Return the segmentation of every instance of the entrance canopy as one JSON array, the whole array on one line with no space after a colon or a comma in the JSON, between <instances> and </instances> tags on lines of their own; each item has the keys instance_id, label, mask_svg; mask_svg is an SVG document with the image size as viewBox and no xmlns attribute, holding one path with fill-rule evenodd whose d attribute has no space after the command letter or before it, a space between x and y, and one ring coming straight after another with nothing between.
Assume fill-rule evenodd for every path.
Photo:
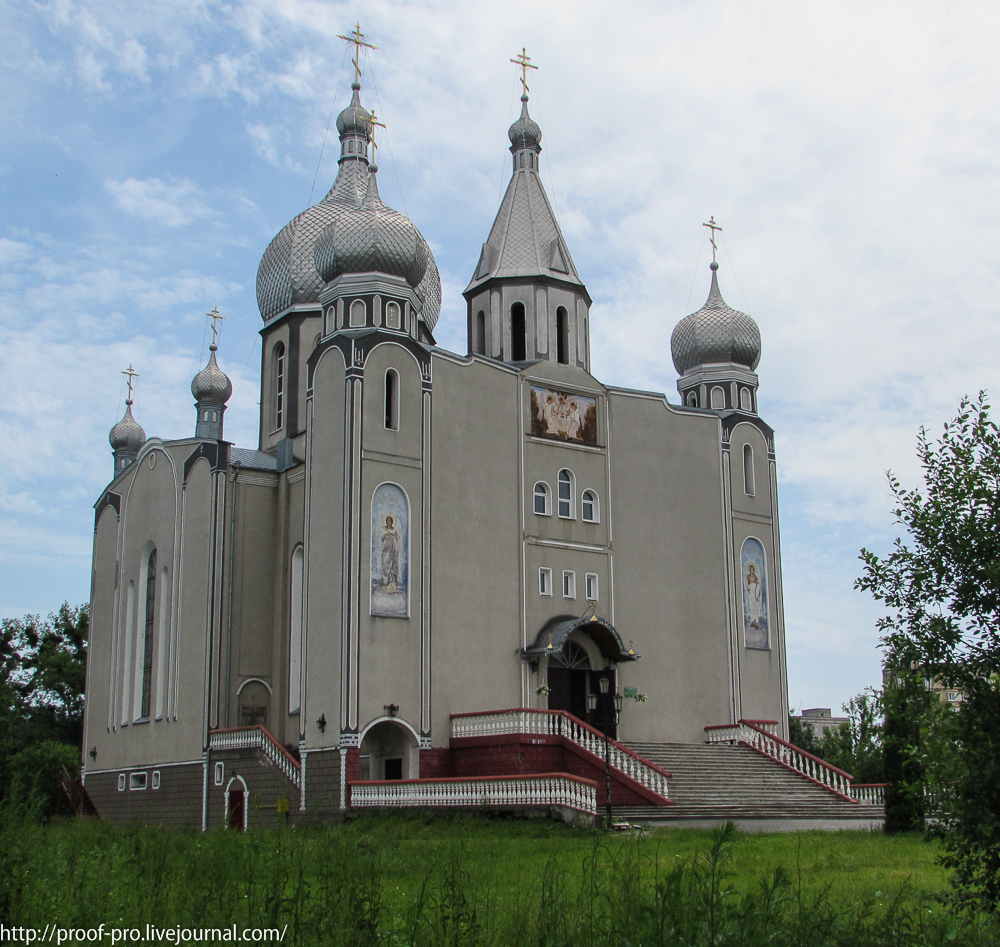
<instances>
[{"instance_id":1,"label":"entrance canopy","mask_svg":"<svg viewBox=\"0 0 1000 947\"><path fill-rule=\"evenodd\" d=\"M524 659L536 659L540 656L562 654L571 633L578 630L589 635L605 658L612 662L618 663L637 660L640 656L630 647L626 649L618 632L606 619L594 615L590 619L572 616L559 616L547 622L542 628L533 644L523 651Z\"/></svg>"}]
</instances>

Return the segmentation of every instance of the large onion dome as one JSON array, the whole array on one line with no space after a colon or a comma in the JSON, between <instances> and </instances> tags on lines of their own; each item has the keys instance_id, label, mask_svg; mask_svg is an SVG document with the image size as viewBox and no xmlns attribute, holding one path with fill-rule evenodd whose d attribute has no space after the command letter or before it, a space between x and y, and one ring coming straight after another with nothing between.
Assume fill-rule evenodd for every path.
<instances>
[{"instance_id":1,"label":"large onion dome","mask_svg":"<svg viewBox=\"0 0 1000 947\"><path fill-rule=\"evenodd\" d=\"M427 270L429 248L413 223L404 215L384 204L378 193L375 167L370 173L366 196L359 207L340 216L323 230L315 244L315 267L324 281L329 283L343 274L377 272L404 279L414 290L420 285Z\"/></svg>"},{"instance_id":2,"label":"large onion dome","mask_svg":"<svg viewBox=\"0 0 1000 947\"><path fill-rule=\"evenodd\" d=\"M729 363L745 366L753 371L759 362L761 351L761 340L758 326L750 316L729 307L722 298L717 279L718 263L712 262L712 282L708 299L702 308L682 319L674 328L671 340L671 350L674 366L680 375L699 365Z\"/></svg>"},{"instance_id":3,"label":"large onion dome","mask_svg":"<svg viewBox=\"0 0 1000 947\"><path fill-rule=\"evenodd\" d=\"M217 345L213 343L210 347L210 355L208 363L194 378L191 385L192 393L198 403L218 405L225 404L232 395L233 387L230 379L218 366L216 358Z\"/></svg>"},{"instance_id":4,"label":"large onion dome","mask_svg":"<svg viewBox=\"0 0 1000 947\"><path fill-rule=\"evenodd\" d=\"M314 259L314 244L320 233L343 213L357 207L364 195L367 182L367 147L370 139L371 115L361 106L359 93L360 85L354 83L351 104L338 115L337 124L341 139L342 151L337 179L326 197L294 218L272 240L261 259L257 276L257 299L262 318L268 321L294 304L317 304L324 282L316 270Z\"/></svg>"},{"instance_id":5,"label":"large onion dome","mask_svg":"<svg viewBox=\"0 0 1000 947\"><path fill-rule=\"evenodd\" d=\"M122 419L114 425L109 434L109 442L114 452L135 455L146 440L146 436L144 430L135 420L132 414L131 407L133 403L132 399L126 399L126 412Z\"/></svg>"}]
</instances>

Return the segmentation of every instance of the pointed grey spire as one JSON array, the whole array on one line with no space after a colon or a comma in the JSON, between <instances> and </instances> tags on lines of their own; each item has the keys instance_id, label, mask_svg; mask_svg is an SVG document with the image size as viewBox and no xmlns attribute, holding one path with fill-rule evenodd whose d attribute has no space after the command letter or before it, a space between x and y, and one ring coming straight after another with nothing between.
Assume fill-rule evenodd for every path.
<instances>
[{"instance_id":1,"label":"pointed grey spire","mask_svg":"<svg viewBox=\"0 0 1000 947\"><path fill-rule=\"evenodd\" d=\"M146 439L145 431L134 419L131 409L134 400L129 397L126 401L126 409L123 418L113 426L109 434L109 441L113 451L115 465L114 469L117 476L134 462L141 447Z\"/></svg>"},{"instance_id":2,"label":"pointed grey spire","mask_svg":"<svg viewBox=\"0 0 1000 947\"><path fill-rule=\"evenodd\" d=\"M208 363L194 378L191 385L191 391L196 400L197 416L195 437L216 440L223 440L223 416L226 409L226 403L232 394L231 380L218 366L216 358L217 345L213 343L210 347L210 355Z\"/></svg>"}]
</instances>

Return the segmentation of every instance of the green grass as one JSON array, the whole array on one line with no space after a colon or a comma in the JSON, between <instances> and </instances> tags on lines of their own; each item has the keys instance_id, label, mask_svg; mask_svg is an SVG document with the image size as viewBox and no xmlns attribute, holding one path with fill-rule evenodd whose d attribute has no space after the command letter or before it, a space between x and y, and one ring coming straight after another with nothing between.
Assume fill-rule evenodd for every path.
<instances>
[{"instance_id":1,"label":"green grass","mask_svg":"<svg viewBox=\"0 0 1000 947\"><path fill-rule=\"evenodd\" d=\"M74 927L166 925L186 927L289 926L285 943L297 945L535 945L539 947L673 945L844 945L994 944L1000 942L1000 931L990 919L950 915L938 897L949 881L936 861L938 846L920 839L859 832L748 834L669 829L641 836L583 831L543 820L525 822L472 816L449 818L414 815L363 818L343 826L325 825L286 831L219 832L208 835L103 823L63 822L41 827L8 811L0 814L0 919L7 924Z\"/></svg>"}]
</instances>

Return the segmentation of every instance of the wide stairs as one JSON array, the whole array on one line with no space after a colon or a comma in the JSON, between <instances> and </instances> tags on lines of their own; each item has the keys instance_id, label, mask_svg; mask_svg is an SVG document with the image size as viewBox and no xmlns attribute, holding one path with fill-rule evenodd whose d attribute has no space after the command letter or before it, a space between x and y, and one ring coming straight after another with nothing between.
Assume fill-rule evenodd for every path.
<instances>
[{"instance_id":1,"label":"wide stairs","mask_svg":"<svg viewBox=\"0 0 1000 947\"><path fill-rule=\"evenodd\" d=\"M633 806L615 806L614 816L627 820L676 823L690 821L800 820L819 821L843 820L879 822L885 817L882 805L853 801L749 746L737 744L688 744L631 742L627 747L671 774L669 784L670 798L676 804L668 809Z\"/></svg>"}]
</instances>

